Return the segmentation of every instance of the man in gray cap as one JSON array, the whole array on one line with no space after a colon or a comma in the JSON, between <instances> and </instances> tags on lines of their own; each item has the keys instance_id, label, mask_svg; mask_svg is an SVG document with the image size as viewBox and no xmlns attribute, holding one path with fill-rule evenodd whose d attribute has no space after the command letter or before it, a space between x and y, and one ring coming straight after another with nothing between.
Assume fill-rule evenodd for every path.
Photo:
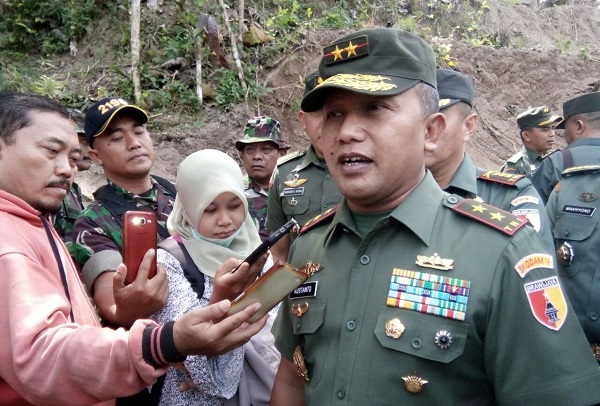
<instances>
[{"instance_id":1,"label":"man in gray cap","mask_svg":"<svg viewBox=\"0 0 600 406\"><path fill-rule=\"evenodd\" d=\"M435 149L426 151L425 165L431 172L439 186L445 191L467 198L473 198L510 212L515 215L527 219L535 229L542 235L548 250L553 251L554 247L553 240L544 206L536 190L526 176L517 174L510 174L479 168L474 165L465 149L466 145L477 126L478 118L472 107L475 91L473 83L467 76L455 71L438 69L437 74L437 86L440 99L440 110L446 118L447 126L439 138Z\"/></svg>"},{"instance_id":2,"label":"man in gray cap","mask_svg":"<svg viewBox=\"0 0 600 406\"><path fill-rule=\"evenodd\" d=\"M265 116L257 116L248 120L244 130L244 137L234 143L246 172L244 179L244 192L247 200L250 216L254 219L262 242L268 238L269 233L265 225L267 211L269 183L278 158L285 155L289 147L281 138L281 125L276 119Z\"/></svg>"},{"instance_id":3,"label":"man in gray cap","mask_svg":"<svg viewBox=\"0 0 600 406\"><path fill-rule=\"evenodd\" d=\"M564 119L554 128L563 129L567 147L546 157L534 175L531 181L546 204L553 187L558 183L562 171L574 166L594 165L598 163L600 155L600 92L592 92L566 101L563 105L563 113Z\"/></svg>"},{"instance_id":4,"label":"man in gray cap","mask_svg":"<svg viewBox=\"0 0 600 406\"><path fill-rule=\"evenodd\" d=\"M312 277L282 302L273 330L282 357L270 405L430 405L453 404L545 405L550 404L588 405L600 402L599 369L559 284L551 253L546 250L540 237L523 219L479 201L443 193L425 166L425 151L435 148L447 120L438 110L435 53L422 39L402 30L377 28L346 34L324 49L319 70L325 81L303 97L303 111L323 110L322 147L327 164L343 196L341 204L305 224L290 251L289 260L296 267L310 262Z\"/></svg>"},{"instance_id":5,"label":"man in gray cap","mask_svg":"<svg viewBox=\"0 0 600 406\"><path fill-rule=\"evenodd\" d=\"M500 169L501 172L526 175L530 179L545 157L553 151L554 141L554 129L557 123L561 122L564 117L558 115L554 115L547 106L540 106L528 109L517 116L517 124L519 128L519 133L523 144L523 148L507 160L507 161Z\"/></svg>"}]
</instances>

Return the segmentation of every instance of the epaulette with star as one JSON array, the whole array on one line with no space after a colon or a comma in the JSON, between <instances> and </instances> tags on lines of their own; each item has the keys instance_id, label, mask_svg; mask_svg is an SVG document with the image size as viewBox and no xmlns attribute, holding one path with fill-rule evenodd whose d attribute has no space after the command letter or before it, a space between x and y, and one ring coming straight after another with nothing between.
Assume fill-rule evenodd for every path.
<instances>
[{"instance_id":1,"label":"epaulette with star","mask_svg":"<svg viewBox=\"0 0 600 406\"><path fill-rule=\"evenodd\" d=\"M301 229L299 234L303 234L304 233L316 225L331 217L336 213L338 206L338 205L335 206L323 212L318 215L307 221Z\"/></svg>"},{"instance_id":2,"label":"epaulette with star","mask_svg":"<svg viewBox=\"0 0 600 406\"><path fill-rule=\"evenodd\" d=\"M466 199L461 201L456 206L452 207L454 211L483 223L510 236L514 235L517 231L529 222L525 219L521 218L510 213L474 199Z\"/></svg>"},{"instance_id":3,"label":"epaulette with star","mask_svg":"<svg viewBox=\"0 0 600 406\"><path fill-rule=\"evenodd\" d=\"M591 174L600 172L600 165L583 165L585 166L581 166L571 167L565 170L560 175L567 176L583 174Z\"/></svg>"},{"instance_id":4,"label":"epaulette with star","mask_svg":"<svg viewBox=\"0 0 600 406\"><path fill-rule=\"evenodd\" d=\"M477 178L484 180L503 184L513 186L520 180L526 177L525 175L517 174L512 174L493 170L489 170L481 173Z\"/></svg>"},{"instance_id":5,"label":"epaulette with star","mask_svg":"<svg viewBox=\"0 0 600 406\"><path fill-rule=\"evenodd\" d=\"M286 155L282 157L278 158L277 163L278 166L291 160L304 155L307 153L306 149L302 149L304 150L299 150L292 153Z\"/></svg>"}]
</instances>

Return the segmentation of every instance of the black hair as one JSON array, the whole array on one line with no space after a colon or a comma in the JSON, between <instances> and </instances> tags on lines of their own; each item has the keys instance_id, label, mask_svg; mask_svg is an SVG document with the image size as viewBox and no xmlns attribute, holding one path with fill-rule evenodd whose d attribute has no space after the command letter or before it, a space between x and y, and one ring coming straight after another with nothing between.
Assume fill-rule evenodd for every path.
<instances>
[{"instance_id":1,"label":"black hair","mask_svg":"<svg viewBox=\"0 0 600 406\"><path fill-rule=\"evenodd\" d=\"M29 114L32 111L56 113L67 119L70 118L68 110L58 102L43 95L11 92L0 92L0 138L8 145L14 144L14 136L15 132L32 124L31 118Z\"/></svg>"},{"instance_id":2,"label":"black hair","mask_svg":"<svg viewBox=\"0 0 600 406\"><path fill-rule=\"evenodd\" d=\"M436 89L432 86L424 82L419 82L414 88L419 96L422 112L424 118L432 114L439 112L439 95Z\"/></svg>"}]
</instances>

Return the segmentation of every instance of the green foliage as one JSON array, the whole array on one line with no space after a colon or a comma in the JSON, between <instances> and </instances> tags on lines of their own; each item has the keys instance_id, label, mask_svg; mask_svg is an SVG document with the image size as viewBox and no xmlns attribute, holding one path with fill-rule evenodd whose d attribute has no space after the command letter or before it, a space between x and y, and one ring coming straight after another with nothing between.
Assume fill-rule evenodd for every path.
<instances>
[{"instance_id":1,"label":"green foliage","mask_svg":"<svg viewBox=\"0 0 600 406\"><path fill-rule=\"evenodd\" d=\"M215 72L218 79L219 77L215 101L220 108L227 109L232 105L238 104L244 102L245 98L245 92L238 77L236 69L229 70L221 68ZM251 102L258 102L261 95L268 91L256 80L252 80L256 75L256 66L245 66L244 73L247 84L248 100Z\"/></svg>"}]
</instances>

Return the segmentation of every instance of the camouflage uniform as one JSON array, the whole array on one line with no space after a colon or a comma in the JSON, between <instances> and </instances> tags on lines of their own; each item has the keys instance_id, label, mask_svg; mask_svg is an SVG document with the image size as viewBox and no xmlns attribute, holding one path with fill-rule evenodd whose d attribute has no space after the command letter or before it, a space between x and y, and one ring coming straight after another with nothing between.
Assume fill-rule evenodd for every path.
<instances>
[{"instance_id":1,"label":"camouflage uniform","mask_svg":"<svg viewBox=\"0 0 600 406\"><path fill-rule=\"evenodd\" d=\"M53 217L53 226L64 242L65 242L68 246L72 239L72 231L74 223L78 216L84 209L82 195L80 187L74 182L64 199L60 209Z\"/></svg>"},{"instance_id":2,"label":"camouflage uniform","mask_svg":"<svg viewBox=\"0 0 600 406\"><path fill-rule=\"evenodd\" d=\"M121 260L120 253L122 246L122 219L116 220L107 208L97 201L93 201L78 217L73 228L73 242L69 250L75 261L82 271L82 278L87 287L91 292L95 279L104 271L116 269ZM140 195L135 195L109 181L107 186L113 189L116 194L122 197L125 202L134 202L138 207L149 206L156 212L158 221L159 231L161 227L166 231L166 221L172 209L175 196L152 178L152 187L150 191ZM102 251L119 251L119 259L115 262L115 257L111 257L110 261L102 261L102 256L98 257L93 261L89 261ZM162 241L163 237L159 233L156 241ZM98 189L94 194L98 193Z\"/></svg>"},{"instance_id":3,"label":"camouflage uniform","mask_svg":"<svg viewBox=\"0 0 600 406\"><path fill-rule=\"evenodd\" d=\"M268 192L263 189L247 175L244 177L244 193L248 203L248 208L250 216L255 220L255 224L260 236L262 242L269 237L269 232L266 227L266 223L268 202Z\"/></svg>"},{"instance_id":4,"label":"camouflage uniform","mask_svg":"<svg viewBox=\"0 0 600 406\"><path fill-rule=\"evenodd\" d=\"M301 228L310 219L341 202L341 195L324 161L317 157L311 145L305 149L285 156L279 159L278 164L273 174L269 193L267 217L267 229L272 232L276 230L292 218L296 220ZM294 230L290 233L291 243L295 239L298 230Z\"/></svg>"}]
</instances>

